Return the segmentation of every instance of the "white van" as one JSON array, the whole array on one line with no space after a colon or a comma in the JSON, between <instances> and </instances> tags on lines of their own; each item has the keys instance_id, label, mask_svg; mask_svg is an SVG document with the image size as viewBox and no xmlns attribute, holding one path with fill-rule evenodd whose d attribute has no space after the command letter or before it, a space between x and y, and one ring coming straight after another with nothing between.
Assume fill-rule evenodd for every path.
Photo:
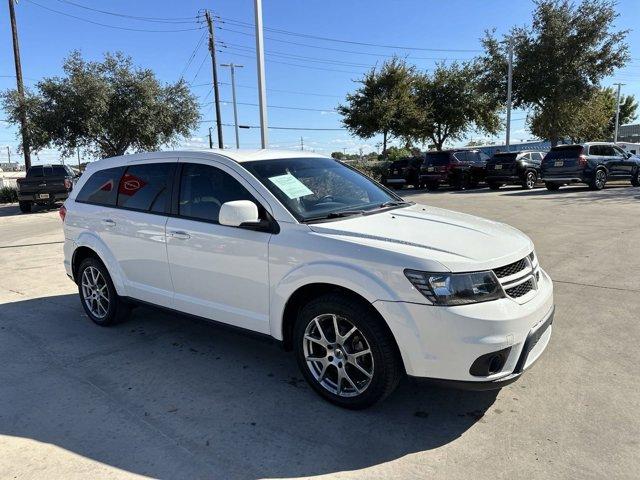
<instances>
[{"instance_id":1,"label":"white van","mask_svg":"<svg viewBox=\"0 0 640 480\"><path fill-rule=\"evenodd\" d=\"M125 318L133 302L149 304L272 336L294 352L306 380L323 397L346 408L364 408L390 395L404 374L464 388L491 389L513 382L540 356L549 342L554 310L552 281L539 265L531 239L508 225L406 201L353 169L333 159L303 152L226 150L202 152L169 152L122 156L91 163L60 211L64 222L66 271L79 287L80 300L88 316L99 325L108 325Z\"/></svg>"}]
</instances>

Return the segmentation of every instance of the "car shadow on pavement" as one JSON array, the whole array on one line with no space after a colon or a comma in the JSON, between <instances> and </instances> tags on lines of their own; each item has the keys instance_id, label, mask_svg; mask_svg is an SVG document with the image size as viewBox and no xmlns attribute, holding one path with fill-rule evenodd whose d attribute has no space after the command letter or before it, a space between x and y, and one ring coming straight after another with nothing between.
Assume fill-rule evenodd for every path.
<instances>
[{"instance_id":1,"label":"car shadow on pavement","mask_svg":"<svg viewBox=\"0 0 640 480\"><path fill-rule=\"evenodd\" d=\"M17 203L15 204L0 204L0 218L4 217L22 215L27 215L43 213L50 212L60 208L62 203L55 204L54 206L50 207L35 205L32 207L32 211L29 213L22 213L19 208Z\"/></svg>"},{"instance_id":2,"label":"car shadow on pavement","mask_svg":"<svg viewBox=\"0 0 640 480\"><path fill-rule=\"evenodd\" d=\"M467 392L422 386L406 381L385 401L365 411L346 411L321 400L305 383L291 354L280 349L276 343L218 326L146 307L137 307L129 321L107 329L96 326L87 319L76 295L61 295L0 304L0 435L36 440L129 472L161 478L241 478L309 476L365 468L451 443L480 420L496 399L497 392Z\"/></svg>"},{"instance_id":3,"label":"car shadow on pavement","mask_svg":"<svg viewBox=\"0 0 640 480\"><path fill-rule=\"evenodd\" d=\"M590 190L588 186L563 186L559 191L549 191L545 188L532 190L523 190L512 192L505 191L503 195L511 197L546 197L568 202L582 201L597 202L608 202L626 201L634 199L640 199L640 188L631 186L627 182L618 184L607 184L603 190L597 191Z\"/></svg>"}]
</instances>

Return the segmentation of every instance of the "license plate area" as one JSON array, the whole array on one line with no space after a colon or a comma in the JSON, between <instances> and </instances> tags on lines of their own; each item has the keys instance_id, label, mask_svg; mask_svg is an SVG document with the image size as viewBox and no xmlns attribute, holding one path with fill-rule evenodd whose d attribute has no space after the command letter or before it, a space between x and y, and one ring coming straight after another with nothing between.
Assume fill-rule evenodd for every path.
<instances>
[{"instance_id":1,"label":"license plate area","mask_svg":"<svg viewBox=\"0 0 640 480\"><path fill-rule=\"evenodd\" d=\"M555 161L554 164L555 167L562 167L564 164L564 162L562 161Z\"/></svg>"},{"instance_id":2,"label":"license plate area","mask_svg":"<svg viewBox=\"0 0 640 480\"><path fill-rule=\"evenodd\" d=\"M428 173L429 172L433 172L435 171L434 167L431 166L427 168Z\"/></svg>"},{"instance_id":3,"label":"license plate area","mask_svg":"<svg viewBox=\"0 0 640 480\"><path fill-rule=\"evenodd\" d=\"M501 164L497 164L496 166L495 164L495 170L502 170L503 166Z\"/></svg>"},{"instance_id":4,"label":"license plate area","mask_svg":"<svg viewBox=\"0 0 640 480\"><path fill-rule=\"evenodd\" d=\"M45 194L37 194L37 198L40 199L49 199L50 197L51 196L47 193L43 193Z\"/></svg>"}]
</instances>

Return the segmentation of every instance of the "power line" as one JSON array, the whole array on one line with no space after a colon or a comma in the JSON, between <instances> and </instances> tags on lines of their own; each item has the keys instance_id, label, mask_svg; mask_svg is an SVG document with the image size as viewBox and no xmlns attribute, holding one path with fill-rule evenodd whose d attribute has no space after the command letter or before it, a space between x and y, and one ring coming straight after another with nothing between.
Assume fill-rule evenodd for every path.
<instances>
[{"instance_id":1,"label":"power line","mask_svg":"<svg viewBox=\"0 0 640 480\"><path fill-rule=\"evenodd\" d=\"M186 64L181 73L180 78L181 80L184 76L184 75L194 59L206 36L206 33L203 33L195 47Z\"/></svg>"},{"instance_id":2,"label":"power line","mask_svg":"<svg viewBox=\"0 0 640 480\"><path fill-rule=\"evenodd\" d=\"M203 66L207 59L207 55L205 55L198 68L193 78L189 83L191 86L196 79L201 71Z\"/></svg>"},{"instance_id":3,"label":"power line","mask_svg":"<svg viewBox=\"0 0 640 480\"><path fill-rule=\"evenodd\" d=\"M342 98L342 96L338 95L323 94L314 92L307 92L287 90L279 89L267 88L267 91L293 94L309 96L314 96L334 98ZM254 89L257 87L248 85L237 84L236 87L246 88L250 89ZM200 84L194 84L190 86L193 87L210 86L210 83L204 83ZM222 82L222 81L218 84L230 86L231 84L228 82Z\"/></svg>"},{"instance_id":4,"label":"power line","mask_svg":"<svg viewBox=\"0 0 640 480\"><path fill-rule=\"evenodd\" d=\"M303 127L291 127L273 126L269 125L268 128L278 130L318 131L343 131L347 129L341 128L325 128ZM254 125L239 125L239 128L246 129L260 129L260 126ZM235 126L232 124L223 123L220 125L230 127ZM209 120L201 120L197 123L205 123L209 122Z\"/></svg>"},{"instance_id":5,"label":"power line","mask_svg":"<svg viewBox=\"0 0 640 480\"><path fill-rule=\"evenodd\" d=\"M87 10L104 14L118 17L157 23L192 23L199 17L175 17L171 18L153 17L137 16L113 12L94 8L68 0L57 0L58 2L67 4Z\"/></svg>"},{"instance_id":6,"label":"power line","mask_svg":"<svg viewBox=\"0 0 640 480\"><path fill-rule=\"evenodd\" d=\"M265 27L264 30L284 35L296 36L300 37L332 42L341 43L364 46L395 49L400 50L410 50L423 51L444 52L473 53L483 52L482 50L476 49L442 49L418 47L412 47L393 45L380 44L356 41L347 40L301 33L284 30ZM254 25L250 23L218 16L217 16L222 23L227 23L246 28L254 28Z\"/></svg>"},{"instance_id":7,"label":"power line","mask_svg":"<svg viewBox=\"0 0 640 480\"><path fill-rule=\"evenodd\" d=\"M268 108L286 109L290 110L309 111L320 112L333 113L336 111L334 108L324 109L320 109L301 107L287 106L273 105L269 104ZM238 105L251 106L257 107L260 105L253 103L241 102L237 102ZM221 103L232 104L232 102L227 100L220 100ZM201 108L207 105L205 104L200 104Z\"/></svg>"},{"instance_id":8,"label":"power line","mask_svg":"<svg viewBox=\"0 0 640 480\"><path fill-rule=\"evenodd\" d=\"M270 60L270 63L274 63L303 68L331 72L346 73L358 75L362 75L362 72L359 72L343 70L304 65L276 60ZM246 58L255 59L255 56L241 54L239 53L232 53L232 55ZM217 50L221 53L226 53L231 55L231 53L226 52L223 50Z\"/></svg>"},{"instance_id":9,"label":"power line","mask_svg":"<svg viewBox=\"0 0 640 480\"><path fill-rule=\"evenodd\" d=\"M26 2L46 10L81 21L92 24L108 28L130 31L150 33L169 33L202 30L203 26L200 26L193 28L176 29L168 30L160 30L142 29L127 27L112 25L98 22L71 14L45 6L32 0L24 0Z\"/></svg>"}]
</instances>

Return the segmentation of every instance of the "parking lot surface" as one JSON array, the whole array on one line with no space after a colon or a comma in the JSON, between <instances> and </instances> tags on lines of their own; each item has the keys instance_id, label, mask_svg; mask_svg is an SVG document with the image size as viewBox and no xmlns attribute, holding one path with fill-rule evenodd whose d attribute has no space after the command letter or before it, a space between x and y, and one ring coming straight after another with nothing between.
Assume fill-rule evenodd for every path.
<instances>
[{"instance_id":1,"label":"parking lot surface","mask_svg":"<svg viewBox=\"0 0 640 480\"><path fill-rule=\"evenodd\" d=\"M0 478L130 478L135 477L240 479L325 476L342 478L553 479L639 478L640 466L640 258L640 190L624 182L596 193L581 187L569 187L556 192L510 188L471 191L401 192L407 199L506 222L522 230L533 239L542 265L555 281L556 311L552 340L544 356L518 382L495 392L464 392L405 383L385 402L363 412L344 411L323 401L306 386L292 356L271 343L216 326L143 307L136 308L130 321L109 329L92 325L80 306L75 285L64 275L61 222L56 211L39 211L21 216L16 205L0 207Z\"/></svg>"}]
</instances>

